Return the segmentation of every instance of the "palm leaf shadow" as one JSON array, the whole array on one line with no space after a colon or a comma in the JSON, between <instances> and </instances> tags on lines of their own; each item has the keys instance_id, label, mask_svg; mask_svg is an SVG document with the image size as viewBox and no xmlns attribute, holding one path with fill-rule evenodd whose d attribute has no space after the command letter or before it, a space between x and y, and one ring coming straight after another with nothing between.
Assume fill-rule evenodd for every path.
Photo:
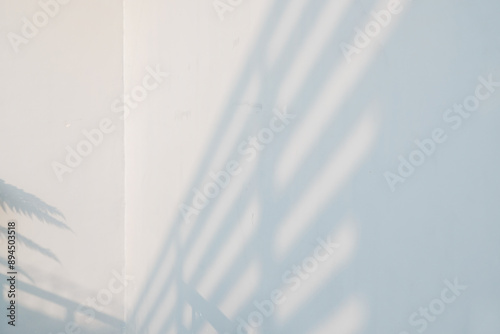
<instances>
[{"instance_id":1,"label":"palm leaf shadow","mask_svg":"<svg viewBox=\"0 0 500 334\"><path fill-rule=\"evenodd\" d=\"M56 208L47 204L37 197L5 182L4 180L0 179L0 206L5 212L9 209L14 212L28 216L32 218L34 217L43 222L65 229L72 230L61 220L64 219L64 215ZM60 263L60 262L56 255L49 249L42 246L30 239L19 234L16 235L18 241L22 244ZM0 227L0 236L7 238L7 229L4 227ZM6 263L5 258L0 258L0 263ZM25 274L28 278L30 277Z\"/></svg>"},{"instance_id":2,"label":"palm leaf shadow","mask_svg":"<svg viewBox=\"0 0 500 334\"><path fill-rule=\"evenodd\" d=\"M37 251L46 256L60 263L60 262L56 255L49 249L42 246L28 238L25 237L17 233L16 238L21 244L23 244L29 248L30 248ZM7 238L7 229L3 227L0 227L0 236L5 236L3 237Z\"/></svg>"},{"instance_id":3,"label":"palm leaf shadow","mask_svg":"<svg viewBox=\"0 0 500 334\"><path fill-rule=\"evenodd\" d=\"M64 218L63 214L56 208L45 203L37 197L22 190L14 186L7 184L0 178L0 206L4 211L8 208L13 211L31 217L35 217L41 221L66 229L70 229L66 224L61 221L61 218Z\"/></svg>"}]
</instances>

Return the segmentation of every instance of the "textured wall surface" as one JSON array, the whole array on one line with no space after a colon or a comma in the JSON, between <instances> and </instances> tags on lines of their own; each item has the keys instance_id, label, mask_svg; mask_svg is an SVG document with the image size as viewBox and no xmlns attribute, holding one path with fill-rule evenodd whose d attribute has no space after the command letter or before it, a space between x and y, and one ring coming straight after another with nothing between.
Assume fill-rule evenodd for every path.
<instances>
[{"instance_id":1,"label":"textured wall surface","mask_svg":"<svg viewBox=\"0 0 500 334\"><path fill-rule=\"evenodd\" d=\"M500 103L500 3L492 0L383 0L258 0L80 1L52 0L11 2L0 0L1 39L0 220L1 333L253 334L500 333L500 234L499 117ZM16 328L8 324L8 242L8 221L17 222Z\"/></svg>"},{"instance_id":2,"label":"textured wall surface","mask_svg":"<svg viewBox=\"0 0 500 334\"><path fill-rule=\"evenodd\" d=\"M123 122L111 110L111 103L123 93L123 6L121 1L112 0L60 1L2 1L0 5L1 36L0 41L0 162L0 285L2 289L0 333L38 334L81 333L121 333L124 322L124 291L108 296L109 283L113 278L113 271L121 272L124 266L124 157ZM6 281L7 239L5 229L10 219L16 220L17 239L16 266L17 273L15 298L17 315L15 327L7 324L6 307L11 300L5 290L11 287Z\"/></svg>"}]
</instances>

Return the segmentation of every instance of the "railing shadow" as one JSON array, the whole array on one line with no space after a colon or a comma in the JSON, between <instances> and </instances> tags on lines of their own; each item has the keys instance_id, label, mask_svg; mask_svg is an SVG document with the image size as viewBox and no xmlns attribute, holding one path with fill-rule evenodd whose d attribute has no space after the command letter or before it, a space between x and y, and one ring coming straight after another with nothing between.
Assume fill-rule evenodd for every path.
<instances>
[{"instance_id":1,"label":"railing shadow","mask_svg":"<svg viewBox=\"0 0 500 334\"><path fill-rule=\"evenodd\" d=\"M169 230L157 261L131 316L130 333L152 334L161 333L202 333L207 323L217 333L235 332L236 323L222 312L218 306L242 278L252 263L257 264L259 273L268 277L259 276L257 292L251 298L263 298L272 288L283 285L280 274L301 254L305 256L312 251L311 241L336 229L348 213L346 202L351 196L345 181L356 177L361 162L369 158L369 149L377 140L378 124L369 117L375 110L374 103L377 99L375 93L365 94L362 99L354 93L362 84L360 74L331 107L331 115L325 117L316 137L287 183L280 187L276 185L277 168L287 147L292 144L307 115L307 110L312 108L333 77L340 73L345 65L345 59L337 52L342 36L335 28L329 35L296 93L286 106L297 116L259 156L253 166L244 165L243 184L238 184L237 202L218 219L216 235L204 249L198 266L187 280L185 276L185 262L200 244L204 232L213 221L216 209L220 204L222 195L210 202L190 224L194 225L186 237L181 237L185 224L181 215L177 217L173 228ZM285 44L274 63L269 65L263 51L269 49L273 34L290 3L275 1L262 26L260 34L227 102L213 136L199 165L199 169L189 189L200 188L214 163L214 157L235 117L234 106L242 101L254 74L259 75L260 89L254 102L264 106L261 120L248 118L248 123L233 142L231 152L236 152L240 142L253 133L256 124L263 124L272 115L271 110L279 103L278 96L315 26L315 22L327 7L328 1L314 1L304 4L300 19L287 37ZM318 180L315 175L328 175L328 167L339 167L334 158L345 156L345 144L349 149L351 133L359 134L359 129L366 130L365 148L353 162L348 173L337 171L342 177L331 182L336 185L328 197L306 221L291 248L279 259L276 255L277 236L291 224L289 213L305 199L301 194L307 193ZM306 303L289 316L291 320L284 325L270 317L260 329L267 333L310 333L319 321L326 321L334 310L342 308L352 293L352 287L336 292L332 281L337 273L310 295ZM219 259L227 245L238 231L241 220L254 199L261 213L252 236L233 258L228 272L219 280L209 296L202 296L196 289ZM324 305L314 316L297 317L309 307L318 302ZM255 309L249 299L234 312L243 316ZM192 323L187 328L183 320L186 304L193 308ZM176 294L176 302L169 312L162 310L164 300ZM162 272L169 254L174 254L175 260L167 275ZM356 9L351 1L344 11L347 18ZM158 328L150 329L153 321L162 323ZM338 26L348 26L346 20L340 18ZM189 204L192 196L189 192L183 202ZM343 78L340 74L336 84L340 89ZM338 302L326 303L324 298L333 298Z\"/></svg>"}]
</instances>

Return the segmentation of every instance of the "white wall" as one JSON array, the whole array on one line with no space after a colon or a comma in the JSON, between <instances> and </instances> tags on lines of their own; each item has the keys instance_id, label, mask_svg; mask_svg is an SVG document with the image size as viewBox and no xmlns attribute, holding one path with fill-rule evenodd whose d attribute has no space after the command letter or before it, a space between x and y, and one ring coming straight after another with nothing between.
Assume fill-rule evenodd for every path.
<instances>
[{"instance_id":1,"label":"white wall","mask_svg":"<svg viewBox=\"0 0 500 334\"><path fill-rule=\"evenodd\" d=\"M107 305L96 311L93 317L88 308L76 310L90 298L96 298L113 277L113 270L121 271L124 265L124 247L123 124L110 109L111 102L123 92L122 68L123 26L121 1L72 1L47 8L53 16L45 15L38 1L0 1L1 36L0 41L0 110L0 150L1 154L0 177L8 186L1 186L1 202L12 201L19 204L20 212L15 212L7 204L5 212L0 209L0 226L5 227L9 219L17 219L18 233L28 239L25 243L18 239L17 267L30 277L19 274L17 282L17 322L15 327L7 325L6 306L9 301L4 291L7 268L0 264L2 292L0 332L43 334L65 332L66 325L70 332L80 329L82 333L120 333L123 325L123 293L114 295ZM81 131L95 129L103 118L110 118L115 130L105 135L101 142L70 172L61 174L61 183L52 168L53 161L66 164L66 145L76 150L79 143L86 139ZM37 33L23 35L23 17L33 23L33 15L41 22ZM11 44L8 38L10 31L26 39L27 43ZM3 233L0 242L0 258L5 259L7 246ZM66 228L44 221L44 214L65 224ZM48 206L53 206L63 214L64 218L46 212ZM102 293L99 297L107 303L106 295ZM78 327L73 328L72 322L78 323Z\"/></svg>"},{"instance_id":2,"label":"white wall","mask_svg":"<svg viewBox=\"0 0 500 334\"><path fill-rule=\"evenodd\" d=\"M127 304L129 333L238 333L238 317L246 319L257 309L253 302L269 299L273 288L286 292L286 300L253 331L259 333L416 333L422 329L429 333L499 332L498 243L498 158L497 153L500 92L495 92L455 130L443 118L444 111L474 93L480 76L500 81L498 37L497 1L401 1L401 12L392 15L391 22L348 63L340 48L342 42L353 44L356 27L364 28L371 20L370 11L387 8L387 1L296 1L243 1L220 20L210 1L126 2L126 76L131 87L143 77L144 67L158 65L171 75L126 122L127 268L137 276L137 290L130 290ZM189 223L183 222L179 204L192 205L194 188L202 188L210 180L209 173L219 171L232 159L240 161L243 171ZM383 173L397 173L399 154L407 158L417 147L412 141L431 137L434 128L442 128L447 138L404 183L398 183L392 193ZM238 150L238 144L268 125L273 108L286 108L297 116L250 162ZM336 252L293 291L287 270L313 254L318 239L329 235L341 245ZM431 306L439 314L441 291L456 280L467 289L438 316L424 319L418 308Z\"/></svg>"},{"instance_id":3,"label":"white wall","mask_svg":"<svg viewBox=\"0 0 500 334\"><path fill-rule=\"evenodd\" d=\"M129 333L133 334L238 333L498 333L500 305L498 258L500 231L498 156L500 89L498 4L494 1L382 1L354 0L88 1L59 1L59 7L42 27L15 50L10 32L23 36L23 21L42 10L38 1L0 2L0 67L1 106L0 141L0 243L1 308L8 306L5 227L11 218L17 221L18 243L17 327L9 326L3 313L0 333ZM54 161L66 165L67 145L76 150L87 139L81 131L99 128L106 132L69 173L54 172ZM211 185L218 194L203 201L199 194L220 170L227 177L223 188ZM400 158L417 162L419 155L424 161L417 167L400 167ZM356 35L367 26L380 30L370 38ZM456 110L458 104L479 102L474 111ZM376 24L374 10L382 21L387 9L392 11L390 21ZM416 140L427 143L428 154L420 153ZM219 15L213 5L228 9ZM249 144L250 137L260 133L261 137Z\"/></svg>"}]
</instances>

